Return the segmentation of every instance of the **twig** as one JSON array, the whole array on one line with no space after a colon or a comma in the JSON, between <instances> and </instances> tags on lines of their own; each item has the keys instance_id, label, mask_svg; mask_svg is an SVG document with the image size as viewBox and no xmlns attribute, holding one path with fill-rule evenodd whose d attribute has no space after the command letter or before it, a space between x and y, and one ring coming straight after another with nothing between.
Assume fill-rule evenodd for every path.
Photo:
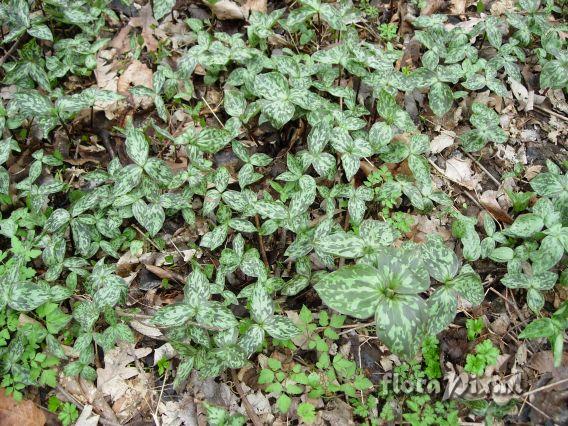
<instances>
[{"instance_id":1,"label":"twig","mask_svg":"<svg viewBox=\"0 0 568 426\"><path fill-rule=\"evenodd\" d=\"M167 379L168 372L169 370L169 366L167 367L165 371L163 380L160 392L158 401L157 402L155 412L153 413L153 417L154 421L156 424L156 426L160 426L160 424L158 418L158 413L159 405L161 401L163 394L164 389Z\"/></svg>"},{"instance_id":2,"label":"twig","mask_svg":"<svg viewBox=\"0 0 568 426\"><path fill-rule=\"evenodd\" d=\"M236 370L232 369L231 372L232 379L236 389L241 399L245 406L246 411L249 417L254 426L262 426L263 423L254 410L252 406L246 396L238 378Z\"/></svg>"},{"instance_id":3,"label":"twig","mask_svg":"<svg viewBox=\"0 0 568 426\"><path fill-rule=\"evenodd\" d=\"M455 183L465 188L467 188L463 183L451 178L444 173L431 159L428 159L429 162L439 174L450 181ZM462 192L481 209L487 210L480 204L478 200L474 197L466 190Z\"/></svg>"},{"instance_id":4,"label":"twig","mask_svg":"<svg viewBox=\"0 0 568 426\"><path fill-rule=\"evenodd\" d=\"M269 264L263 241L262 235L258 232L257 235L262 258L264 263L267 268L269 268ZM256 227L260 229L260 221L258 215L255 215L255 221Z\"/></svg>"},{"instance_id":5,"label":"twig","mask_svg":"<svg viewBox=\"0 0 568 426\"><path fill-rule=\"evenodd\" d=\"M473 157L470 153L463 151L465 154L467 156L473 161L477 164L476 165L480 167L482 171L486 173L486 174L497 186L499 188L501 184L498 179L495 178L479 161Z\"/></svg>"},{"instance_id":6,"label":"twig","mask_svg":"<svg viewBox=\"0 0 568 426\"><path fill-rule=\"evenodd\" d=\"M568 378L565 378L554 383L543 386L530 391L525 392L522 396L527 397L531 395L556 386L561 384L564 383L568 382Z\"/></svg>"},{"instance_id":7,"label":"twig","mask_svg":"<svg viewBox=\"0 0 568 426\"><path fill-rule=\"evenodd\" d=\"M2 66L6 61L15 51L25 38L25 35L22 35L10 48L3 56L0 60L0 66Z\"/></svg>"},{"instance_id":8,"label":"twig","mask_svg":"<svg viewBox=\"0 0 568 426\"><path fill-rule=\"evenodd\" d=\"M76 399L76 397L70 393L64 388L58 384L55 390L60 393L71 403L77 407L81 412L84 408L84 405ZM99 414L100 418L99 417L99 422L104 425L109 426L120 426L120 424L113 420L110 420L102 416L102 414Z\"/></svg>"},{"instance_id":9,"label":"twig","mask_svg":"<svg viewBox=\"0 0 568 426\"><path fill-rule=\"evenodd\" d=\"M225 127L224 125L216 114L214 110L211 107L207 101L202 95L201 98L204 102L210 111L212 113L219 123L223 128Z\"/></svg>"},{"instance_id":10,"label":"twig","mask_svg":"<svg viewBox=\"0 0 568 426\"><path fill-rule=\"evenodd\" d=\"M543 112L545 112L554 116L565 121L568 121L568 117L565 116L561 114L555 112L547 108L539 106L540 105L535 105L535 108Z\"/></svg>"},{"instance_id":11,"label":"twig","mask_svg":"<svg viewBox=\"0 0 568 426\"><path fill-rule=\"evenodd\" d=\"M159 251L161 251L160 247L155 244L151 239L146 236L146 235L137 225L133 224L131 226L138 232L142 235L144 239L145 239L155 248Z\"/></svg>"}]
</instances>

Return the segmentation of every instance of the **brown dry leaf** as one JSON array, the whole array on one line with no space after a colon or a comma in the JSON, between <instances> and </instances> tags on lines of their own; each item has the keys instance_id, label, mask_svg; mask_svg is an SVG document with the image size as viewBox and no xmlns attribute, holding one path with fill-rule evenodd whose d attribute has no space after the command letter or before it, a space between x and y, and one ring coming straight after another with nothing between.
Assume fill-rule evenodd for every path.
<instances>
[{"instance_id":1,"label":"brown dry leaf","mask_svg":"<svg viewBox=\"0 0 568 426\"><path fill-rule=\"evenodd\" d=\"M131 95L134 101L135 106L145 109L149 108L153 103L151 96L132 96L128 91L129 87L140 86L144 86L150 89L153 89L153 83L152 79L153 73L151 69L143 63L137 60L133 60L131 64L126 69L122 75L118 78L117 87L117 92L125 96Z\"/></svg>"},{"instance_id":2,"label":"brown dry leaf","mask_svg":"<svg viewBox=\"0 0 568 426\"><path fill-rule=\"evenodd\" d=\"M97 388L106 396L111 396L112 400L115 401L124 396L129 388L129 384L126 381L139 375L140 371L135 367L128 367L130 363L134 362L136 358L143 358L152 352L152 348L138 348L132 351L132 345L122 345L104 354L104 362L105 368L97 368Z\"/></svg>"},{"instance_id":3,"label":"brown dry leaf","mask_svg":"<svg viewBox=\"0 0 568 426\"><path fill-rule=\"evenodd\" d=\"M455 132L449 131L445 131L430 141L430 149L432 154L436 154L453 145L456 136Z\"/></svg>"},{"instance_id":4,"label":"brown dry leaf","mask_svg":"<svg viewBox=\"0 0 568 426\"><path fill-rule=\"evenodd\" d=\"M465 13L467 2L466 0L451 0L451 8L450 10L452 14L458 15L465 14Z\"/></svg>"},{"instance_id":5,"label":"brown dry leaf","mask_svg":"<svg viewBox=\"0 0 568 426\"><path fill-rule=\"evenodd\" d=\"M539 374L543 374L551 372L554 370L554 362L553 355L552 351L542 351L534 354L530 360L529 363L530 368L536 370ZM563 355L562 365L568 365L568 352L564 352Z\"/></svg>"},{"instance_id":6,"label":"brown dry leaf","mask_svg":"<svg viewBox=\"0 0 568 426\"><path fill-rule=\"evenodd\" d=\"M444 0L431 0L427 2L426 1L426 6L422 9L420 14L424 16L428 16L434 14L446 5Z\"/></svg>"},{"instance_id":7,"label":"brown dry leaf","mask_svg":"<svg viewBox=\"0 0 568 426\"><path fill-rule=\"evenodd\" d=\"M488 190L483 192L479 198L480 204L494 216L498 221L510 224L514 221L507 212L507 207L511 207L508 198L504 194L497 191ZM501 202L499 204L498 198Z\"/></svg>"},{"instance_id":8,"label":"brown dry leaf","mask_svg":"<svg viewBox=\"0 0 568 426\"><path fill-rule=\"evenodd\" d=\"M162 426L198 426L197 409L193 396L186 392L179 401L169 401L165 402L161 401L158 406L158 412L161 416Z\"/></svg>"},{"instance_id":9,"label":"brown dry leaf","mask_svg":"<svg viewBox=\"0 0 568 426\"><path fill-rule=\"evenodd\" d=\"M446 168L444 172L444 175L451 180L468 189L474 190L481 179L481 175L475 175L472 169L472 164L470 159L460 159L455 157L446 160Z\"/></svg>"},{"instance_id":10,"label":"brown dry leaf","mask_svg":"<svg viewBox=\"0 0 568 426\"><path fill-rule=\"evenodd\" d=\"M263 13L267 13L267 0L247 0L244 6L249 12L256 11Z\"/></svg>"},{"instance_id":11,"label":"brown dry leaf","mask_svg":"<svg viewBox=\"0 0 568 426\"><path fill-rule=\"evenodd\" d=\"M129 420L142 410L148 409L148 405L143 401L152 401L153 397L153 387L151 383L151 375L147 374L142 368L134 366L130 367L128 365L146 356L152 352L152 348L136 348L132 345L122 345L104 354L105 369L97 368L97 387L103 395L110 396L113 403L112 410L116 413L116 417L123 423Z\"/></svg>"},{"instance_id":12,"label":"brown dry leaf","mask_svg":"<svg viewBox=\"0 0 568 426\"><path fill-rule=\"evenodd\" d=\"M152 78L153 74L151 69L145 64L137 60L133 60L118 80L117 87L118 92L124 95L128 95L128 89L132 86L144 86L153 90L153 85Z\"/></svg>"},{"instance_id":13,"label":"brown dry leaf","mask_svg":"<svg viewBox=\"0 0 568 426\"><path fill-rule=\"evenodd\" d=\"M247 18L245 11L241 6L234 2L230 0L221 0L213 4L206 1L205 4L209 6L212 12L218 20L223 20L233 20L231 19L243 20Z\"/></svg>"},{"instance_id":14,"label":"brown dry leaf","mask_svg":"<svg viewBox=\"0 0 568 426\"><path fill-rule=\"evenodd\" d=\"M5 395L5 390L0 388L0 425L5 426L43 426L46 422L46 418L44 414L32 401L28 400L17 402L10 396Z\"/></svg>"},{"instance_id":15,"label":"brown dry leaf","mask_svg":"<svg viewBox=\"0 0 568 426\"><path fill-rule=\"evenodd\" d=\"M263 13L267 13L267 0L248 0L242 4L231 0L221 0L212 4L207 1L203 1L211 10L217 19L224 20L246 20L252 11L257 11Z\"/></svg>"},{"instance_id":16,"label":"brown dry leaf","mask_svg":"<svg viewBox=\"0 0 568 426\"><path fill-rule=\"evenodd\" d=\"M142 37L147 48L149 52L155 52L158 48L158 42L154 36L154 28L158 28L158 22L154 18L152 13L152 9L151 2L149 2L141 8L138 17L134 17L130 19L129 26L142 28Z\"/></svg>"},{"instance_id":17,"label":"brown dry leaf","mask_svg":"<svg viewBox=\"0 0 568 426\"><path fill-rule=\"evenodd\" d=\"M96 426L99 424L99 420L100 416L92 413L94 407L90 405L85 405L75 425L76 426Z\"/></svg>"}]
</instances>

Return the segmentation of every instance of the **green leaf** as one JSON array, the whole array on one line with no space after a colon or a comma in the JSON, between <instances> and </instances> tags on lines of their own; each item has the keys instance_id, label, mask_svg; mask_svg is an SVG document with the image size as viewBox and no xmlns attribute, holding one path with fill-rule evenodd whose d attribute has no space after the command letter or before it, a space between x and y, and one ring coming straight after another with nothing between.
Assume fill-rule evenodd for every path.
<instances>
[{"instance_id":1,"label":"green leaf","mask_svg":"<svg viewBox=\"0 0 568 426\"><path fill-rule=\"evenodd\" d=\"M168 327L181 326L188 320L194 317L196 310L190 306L185 304L172 304L159 309L152 319L152 322L163 327Z\"/></svg>"},{"instance_id":2,"label":"green leaf","mask_svg":"<svg viewBox=\"0 0 568 426\"><path fill-rule=\"evenodd\" d=\"M280 129L293 118L295 111L295 107L293 103L289 101L285 100L276 100L272 101L268 100L263 100L260 104L262 109L262 113L266 116L272 125L276 129Z\"/></svg>"},{"instance_id":3,"label":"green leaf","mask_svg":"<svg viewBox=\"0 0 568 426\"><path fill-rule=\"evenodd\" d=\"M26 312L31 311L50 300L50 294L49 290L42 286L30 283L17 283L16 281L13 285L8 295L8 304L13 310Z\"/></svg>"},{"instance_id":4,"label":"green leaf","mask_svg":"<svg viewBox=\"0 0 568 426\"><path fill-rule=\"evenodd\" d=\"M239 117L243 115L245 111L247 103L245 98L241 91L237 89L228 88L230 89L225 89L224 106L226 112L231 116L235 117Z\"/></svg>"},{"instance_id":5,"label":"green leaf","mask_svg":"<svg viewBox=\"0 0 568 426\"><path fill-rule=\"evenodd\" d=\"M267 291L264 286L257 282L253 288L251 299L251 310L250 308L251 315L254 321L262 325L272 317L274 313L274 308L272 299Z\"/></svg>"},{"instance_id":6,"label":"green leaf","mask_svg":"<svg viewBox=\"0 0 568 426\"><path fill-rule=\"evenodd\" d=\"M292 399L287 395L283 393L278 398L276 402L278 408L280 412L284 414L288 412L292 403Z\"/></svg>"},{"instance_id":7,"label":"green leaf","mask_svg":"<svg viewBox=\"0 0 568 426\"><path fill-rule=\"evenodd\" d=\"M54 233L60 230L64 226L68 224L70 219L70 215L68 211L60 208L53 211L47 221L45 222L44 229L45 232Z\"/></svg>"},{"instance_id":8,"label":"green leaf","mask_svg":"<svg viewBox=\"0 0 568 426\"><path fill-rule=\"evenodd\" d=\"M140 182L142 177L143 169L139 166L135 164L130 164L120 169L117 174L115 178L115 184L113 188L113 196L118 197L124 195L128 193L137 186Z\"/></svg>"},{"instance_id":9,"label":"green leaf","mask_svg":"<svg viewBox=\"0 0 568 426\"><path fill-rule=\"evenodd\" d=\"M275 339L284 340L290 339L294 337L299 334L300 330L296 327L290 319L279 316L273 316L264 322L263 327L266 332Z\"/></svg>"},{"instance_id":10,"label":"green leaf","mask_svg":"<svg viewBox=\"0 0 568 426\"><path fill-rule=\"evenodd\" d=\"M224 330L230 329L238 325L238 321L230 309L217 302L210 302L199 307L196 318L199 324L211 327L215 327Z\"/></svg>"},{"instance_id":11,"label":"green leaf","mask_svg":"<svg viewBox=\"0 0 568 426\"><path fill-rule=\"evenodd\" d=\"M380 301L381 293L383 286L378 277L378 271L369 265L357 264L358 265L347 266L324 276L314 287L320 297L325 304L331 308L343 314L349 315L357 318L364 319L371 317L375 312L377 305Z\"/></svg>"},{"instance_id":12,"label":"green leaf","mask_svg":"<svg viewBox=\"0 0 568 426\"><path fill-rule=\"evenodd\" d=\"M542 229L544 225L543 219L539 216L531 213L526 213L528 214L519 215L515 220L511 226L504 231L508 235L519 238L529 238L531 237Z\"/></svg>"},{"instance_id":13,"label":"green leaf","mask_svg":"<svg viewBox=\"0 0 568 426\"><path fill-rule=\"evenodd\" d=\"M32 27L28 28L27 33L33 37L44 40L53 41L53 36L51 31L47 25L43 24L33 24Z\"/></svg>"},{"instance_id":14,"label":"green leaf","mask_svg":"<svg viewBox=\"0 0 568 426\"><path fill-rule=\"evenodd\" d=\"M445 287L440 287L428 300L428 334L435 335L443 330L454 321L458 305L456 294L452 289Z\"/></svg>"},{"instance_id":15,"label":"green leaf","mask_svg":"<svg viewBox=\"0 0 568 426\"><path fill-rule=\"evenodd\" d=\"M314 423L316 419L316 415L315 408L311 403L303 402L298 405L297 410L297 414L300 419L304 422L308 424Z\"/></svg>"},{"instance_id":16,"label":"green leaf","mask_svg":"<svg viewBox=\"0 0 568 426\"><path fill-rule=\"evenodd\" d=\"M201 240L200 246L209 248L212 250L214 250L221 245L222 245L226 238L228 233L228 228L229 228L228 224L220 224L211 231L204 235Z\"/></svg>"},{"instance_id":17,"label":"green leaf","mask_svg":"<svg viewBox=\"0 0 568 426\"><path fill-rule=\"evenodd\" d=\"M483 301L485 295L482 282L480 277L469 265L465 265L460 272L460 274L450 282L450 285L464 298L470 302L474 306L480 305Z\"/></svg>"},{"instance_id":18,"label":"green leaf","mask_svg":"<svg viewBox=\"0 0 568 426\"><path fill-rule=\"evenodd\" d=\"M438 116L442 116L450 110L453 102L453 94L450 86L444 83L440 82L436 82L430 88L428 97L429 101L429 105L433 112Z\"/></svg>"},{"instance_id":19,"label":"green leaf","mask_svg":"<svg viewBox=\"0 0 568 426\"><path fill-rule=\"evenodd\" d=\"M421 254L425 265L430 275L436 280L442 283L444 283L457 275L460 265L459 260L453 250L449 249L439 238L429 238L428 241L421 246Z\"/></svg>"},{"instance_id":20,"label":"green leaf","mask_svg":"<svg viewBox=\"0 0 568 426\"><path fill-rule=\"evenodd\" d=\"M126 151L129 157L137 164L143 167L148 157L148 152L149 150L148 143L142 130L138 128L135 128L132 124L128 124L126 131L126 139L125 143Z\"/></svg>"},{"instance_id":21,"label":"green leaf","mask_svg":"<svg viewBox=\"0 0 568 426\"><path fill-rule=\"evenodd\" d=\"M174 6L175 6L176 0L152 0L153 10L154 19L159 20L165 16L170 13Z\"/></svg>"},{"instance_id":22,"label":"green leaf","mask_svg":"<svg viewBox=\"0 0 568 426\"><path fill-rule=\"evenodd\" d=\"M549 338L555 335L557 332L552 320L549 318L541 318L534 320L525 327L523 331L519 334L519 338L528 339L535 339L543 337Z\"/></svg>"},{"instance_id":23,"label":"green leaf","mask_svg":"<svg viewBox=\"0 0 568 426\"><path fill-rule=\"evenodd\" d=\"M132 205L132 211L135 218L149 233L150 237L154 237L161 229L165 220L165 213L162 207L158 204L146 204L143 200L139 200Z\"/></svg>"},{"instance_id":24,"label":"green leaf","mask_svg":"<svg viewBox=\"0 0 568 426\"><path fill-rule=\"evenodd\" d=\"M268 369L262 369L259 375L258 382L259 384L263 384L272 383L274 380L274 373L272 370Z\"/></svg>"},{"instance_id":25,"label":"green leaf","mask_svg":"<svg viewBox=\"0 0 568 426\"><path fill-rule=\"evenodd\" d=\"M557 59L546 62L542 68L540 76L540 84L541 88L546 88L548 87L558 89L565 88L568 84L568 60L564 59Z\"/></svg>"},{"instance_id":26,"label":"green leaf","mask_svg":"<svg viewBox=\"0 0 568 426\"><path fill-rule=\"evenodd\" d=\"M325 253L346 258L357 258L363 256L364 242L360 237L345 233L337 233L335 234L327 235L317 240L316 245L318 249Z\"/></svg>"},{"instance_id":27,"label":"green leaf","mask_svg":"<svg viewBox=\"0 0 568 426\"><path fill-rule=\"evenodd\" d=\"M420 349L420 343L425 333L427 324L427 304L422 298L416 295L406 294L398 294L390 298L385 297L380 300L375 313L375 318L377 331L377 335L381 341L385 343L393 353L412 358Z\"/></svg>"}]
</instances>

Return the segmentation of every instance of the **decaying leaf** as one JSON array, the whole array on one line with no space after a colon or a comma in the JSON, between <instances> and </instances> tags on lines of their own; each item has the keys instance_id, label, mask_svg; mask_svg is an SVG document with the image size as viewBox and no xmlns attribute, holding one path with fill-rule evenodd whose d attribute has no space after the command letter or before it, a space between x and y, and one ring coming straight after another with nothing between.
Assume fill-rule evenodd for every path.
<instances>
[{"instance_id":1,"label":"decaying leaf","mask_svg":"<svg viewBox=\"0 0 568 426\"><path fill-rule=\"evenodd\" d=\"M32 401L28 400L17 402L11 396L7 396L4 389L0 389L0 425L5 426L43 426L46 422L46 417L40 408L35 405Z\"/></svg>"},{"instance_id":2,"label":"decaying leaf","mask_svg":"<svg viewBox=\"0 0 568 426\"><path fill-rule=\"evenodd\" d=\"M470 190L474 190L481 179L481 176L474 173L472 169L472 162L468 159L462 159L455 157L446 160L446 168L444 172L446 177Z\"/></svg>"}]
</instances>

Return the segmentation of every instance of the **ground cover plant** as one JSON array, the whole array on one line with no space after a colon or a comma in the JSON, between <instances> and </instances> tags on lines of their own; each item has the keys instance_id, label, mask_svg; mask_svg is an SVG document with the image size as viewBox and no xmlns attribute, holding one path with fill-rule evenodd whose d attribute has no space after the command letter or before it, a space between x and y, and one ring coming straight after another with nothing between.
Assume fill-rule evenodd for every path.
<instances>
[{"instance_id":1,"label":"ground cover plant","mask_svg":"<svg viewBox=\"0 0 568 426\"><path fill-rule=\"evenodd\" d=\"M560 424L568 421L565 339L568 326L568 155L568 57L565 1L360 1L321 2L213 1L7 0L0 5L1 40L0 171L0 410L8 421L59 424L253 425L270 424L458 424L462 422Z\"/></svg>"}]
</instances>

